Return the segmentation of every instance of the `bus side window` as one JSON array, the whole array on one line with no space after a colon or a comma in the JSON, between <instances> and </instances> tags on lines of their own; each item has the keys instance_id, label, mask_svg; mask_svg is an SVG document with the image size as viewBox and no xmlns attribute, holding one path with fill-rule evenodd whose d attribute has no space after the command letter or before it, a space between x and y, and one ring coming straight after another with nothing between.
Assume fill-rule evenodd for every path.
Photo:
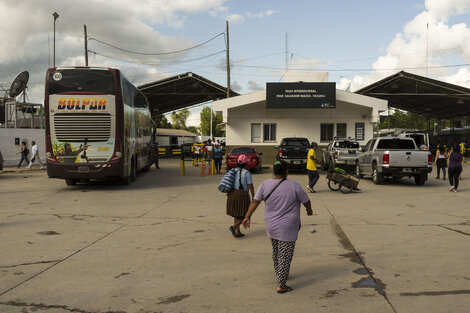
<instances>
[{"instance_id":1,"label":"bus side window","mask_svg":"<svg viewBox=\"0 0 470 313\"><path fill-rule=\"evenodd\" d=\"M122 86L123 88L124 100L127 105L132 106L132 93L128 82L124 80L123 81Z\"/></svg>"},{"instance_id":2,"label":"bus side window","mask_svg":"<svg viewBox=\"0 0 470 313\"><path fill-rule=\"evenodd\" d=\"M134 104L136 108L147 108L147 102L145 96L141 93L136 93L134 101Z\"/></svg>"}]
</instances>

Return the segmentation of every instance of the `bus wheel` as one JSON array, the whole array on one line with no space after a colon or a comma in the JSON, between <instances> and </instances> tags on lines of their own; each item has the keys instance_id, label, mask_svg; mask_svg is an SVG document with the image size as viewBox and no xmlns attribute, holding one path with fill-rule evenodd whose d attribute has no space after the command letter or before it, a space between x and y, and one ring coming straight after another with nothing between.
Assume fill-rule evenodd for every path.
<instances>
[{"instance_id":1,"label":"bus wheel","mask_svg":"<svg viewBox=\"0 0 470 313\"><path fill-rule=\"evenodd\" d=\"M77 181L73 179L65 179L66 185L71 186L72 186L76 185Z\"/></svg>"}]
</instances>

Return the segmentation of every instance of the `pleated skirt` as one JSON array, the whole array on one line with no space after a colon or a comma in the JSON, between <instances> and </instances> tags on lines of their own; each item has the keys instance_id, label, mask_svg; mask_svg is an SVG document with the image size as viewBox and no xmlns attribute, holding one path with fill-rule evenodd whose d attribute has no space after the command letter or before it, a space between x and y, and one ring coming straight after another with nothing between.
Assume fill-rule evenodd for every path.
<instances>
[{"instance_id":1,"label":"pleated skirt","mask_svg":"<svg viewBox=\"0 0 470 313\"><path fill-rule=\"evenodd\" d=\"M234 189L228 193L227 198L227 207L226 211L227 215L234 217L243 218L245 217L247 211L250 204L250 200L249 191Z\"/></svg>"}]
</instances>

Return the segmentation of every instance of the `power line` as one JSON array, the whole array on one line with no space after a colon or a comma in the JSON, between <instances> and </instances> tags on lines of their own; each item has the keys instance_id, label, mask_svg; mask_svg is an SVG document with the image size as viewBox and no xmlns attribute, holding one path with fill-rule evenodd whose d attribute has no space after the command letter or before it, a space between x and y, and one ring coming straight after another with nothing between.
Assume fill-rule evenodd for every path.
<instances>
[{"instance_id":1,"label":"power line","mask_svg":"<svg viewBox=\"0 0 470 313\"><path fill-rule=\"evenodd\" d=\"M388 71L405 70L409 70L424 69L427 67L402 67L398 68L392 68L376 69L372 68L354 69L314 69L316 71L332 72L349 71L359 72L364 71ZM250 65L236 65L242 67L260 69L279 70L283 70L283 68L279 67L258 66ZM446 68L461 67L470 66L470 62L466 64L456 64L452 65L432 66L427 68L435 68L433 69L442 68ZM311 68L297 68L292 70L303 71L309 71L314 70Z\"/></svg>"},{"instance_id":2,"label":"power line","mask_svg":"<svg viewBox=\"0 0 470 313\"><path fill-rule=\"evenodd\" d=\"M227 52L224 50L207 55L191 59L185 59L178 61L177 60L170 62L166 63L162 62L146 62L141 60L121 57L117 57L104 54L95 51L89 50L87 50L91 53L107 58L123 61L130 63L136 63L144 65L152 65L150 66L159 65L171 65L187 63L198 61L215 56L216 55L223 53Z\"/></svg>"},{"instance_id":3,"label":"power line","mask_svg":"<svg viewBox=\"0 0 470 313\"><path fill-rule=\"evenodd\" d=\"M121 48L106 42L95 38L90 37L89 40L93 40L118 50L129 53L134 54L152 56L157 56L175 54L185 52L202 46L222 35L224 35L224 33L219 33L219 34L200 44L185 49L168 52L149 53L133 51Z\"/></svg>"}]
</instances>

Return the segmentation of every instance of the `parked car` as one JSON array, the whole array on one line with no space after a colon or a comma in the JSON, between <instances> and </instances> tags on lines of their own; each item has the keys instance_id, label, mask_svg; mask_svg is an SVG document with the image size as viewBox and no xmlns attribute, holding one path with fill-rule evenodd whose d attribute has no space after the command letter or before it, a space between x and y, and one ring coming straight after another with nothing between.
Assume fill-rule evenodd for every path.
<instances>
[{"instance_id":1,"label":"parked car","mask_svg":"<svg viewBox=\"0 0 470 313\"><path fill-rule=\"evenodd\" d=\"M231 169L236 167L238 157L242 154L247 155L248 161L246 168L255 172L258 173L262 171L262 153L258 153L255 148L251 147L234 147L229 153L226 158L226 162L227 170Z\"/></svg>"},{"instance_id":2,"label":"parked car","mask_svg":"<svg viewBox=\"0 0 470 313\"><path fill-rule=\"evenodd\" d=\"M356 157L360 150L360 146L358 142L354 140L348 139L336 139L327 146L323 152L322 159L322 164L324 171L330 167L341 167L347 169L351 168L354 169L356 165Z\"/></svg>"},{"instance_id":3,"label":"parked car","mask_svg":"<svg viewBox=\"0 0 470 313\"><path fill-rule=\"evenodd\" d=\"M299 137L291 137L287 138L283 138L279 146L275 146L276 149L278 149L277 160L283 160L288 163L288 168L293 169L305 169L307 160L307 155L310 148L310 143L307 138Z\"/></svg>"},{"instance_id":4,"label":"parked car","mask_svg":"<svg viewBox=\"0 0 470 313\"><path fill-rule=\"evenodd\" d=\"M423 185L427 179L429 174L432 170L432 157L430 151L419 150L414 140L408 137L394 137L388 136L386 137L380 137L370 140L357 156L356 169L356 176L361 177L365 174L371 175L375 184L383 183L384 177L392 177L396 179L403 177L414 177L416 185Z\"/></svg>"}]
</instances>

